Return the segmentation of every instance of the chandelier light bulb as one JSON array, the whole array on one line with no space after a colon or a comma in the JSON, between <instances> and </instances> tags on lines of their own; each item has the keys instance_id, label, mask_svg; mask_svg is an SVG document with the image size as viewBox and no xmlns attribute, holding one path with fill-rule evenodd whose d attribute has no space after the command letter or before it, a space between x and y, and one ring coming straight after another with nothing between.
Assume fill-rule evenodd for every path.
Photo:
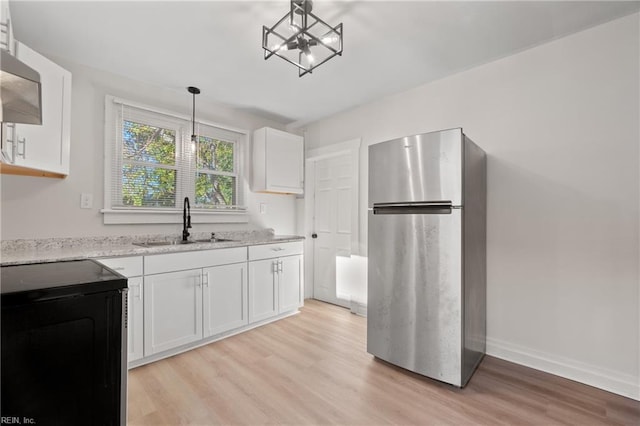
<instances>
[{"instance_id":1,"label":"chandelier light bulb","mask_svg":"<svg viewBox=\"0 0 640 426\"><path fill-rule=\"evenodd\" d=\"M309 52L305 54L307 55L306 56L309 63L313 64L315 59L314 59L313 55Z\"/></svg>"},{"instance_id":2,"label":"chandelier light bulb","mask_svg":"<svg viewBox=\"0 0 640 426\"><path fill-rule=\"evenodd\" d=\"M327 37L323 37L321 41L326 44L332 43L337 41L338 40L337 37L333 36L325 36Z\"/></svg>"}]
</instances>

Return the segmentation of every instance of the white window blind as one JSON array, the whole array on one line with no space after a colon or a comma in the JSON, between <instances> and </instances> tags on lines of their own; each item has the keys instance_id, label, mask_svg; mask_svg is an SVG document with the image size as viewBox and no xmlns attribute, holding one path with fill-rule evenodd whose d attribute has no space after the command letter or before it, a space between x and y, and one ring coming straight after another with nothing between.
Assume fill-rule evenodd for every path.
<instances>
[{"instance_id":1,"label":"white window blind","mask_svg":"<svg viewBox=\"0 0 640 426\"><path fill-rule=\"evenodd\" d=\"M243 204L242 153L245 134L206 123L196 123L196 133L195 144L191 139L191 123L187 118L128 103L120 99L108 97L107 104L107 126L113 126L111 135L105 142L110 149L108 167L105 171L107 210L122 210L164 213L182 210L184 197L189 197L192 210L210 213L221 212L242 212L246 210Z\"/></svg>"},{"instance_id":2,"label":"white window blind","mask_svg":"<svg viewBox=\"0 0 640 426\"><path fill-rule=\"evenodd\" d=\"M239 144L239 134L204 124L199 124L197 134L198 134L195 154L196 159L195 182L195 205L199 208L217 209L224 208L233 208L242 197L239 175Z\"/></svg>"}]
</instances>

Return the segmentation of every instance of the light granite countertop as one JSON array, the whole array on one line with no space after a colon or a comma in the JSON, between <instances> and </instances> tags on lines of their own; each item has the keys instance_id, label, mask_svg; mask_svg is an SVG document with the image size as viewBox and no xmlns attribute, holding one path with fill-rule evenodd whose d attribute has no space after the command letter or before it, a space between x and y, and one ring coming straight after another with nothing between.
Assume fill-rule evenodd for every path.
<instances>
[{"instance_id":1,"label":"light granite countertop","mask_svg":"<svg viewBox=\"0 0 640 426\"><path fill-rule=\"evenodd\" d=\"M288 235L274 235L273 230L216 232L216 237L230 241L214 242L198 242L187 244L178 243L149 247L143 247L134 244L152 241L166 241L177 242L179 237L155 234L149 235L106 237L64 238L25 240L9 240L0 242L0 266L63 261L96 258L130 256L140 256L167 253L215 249L297 241L303 240L304 236ZM191 240L210 238L210 233L192 233Z\"/></svg>"}]
</instances>

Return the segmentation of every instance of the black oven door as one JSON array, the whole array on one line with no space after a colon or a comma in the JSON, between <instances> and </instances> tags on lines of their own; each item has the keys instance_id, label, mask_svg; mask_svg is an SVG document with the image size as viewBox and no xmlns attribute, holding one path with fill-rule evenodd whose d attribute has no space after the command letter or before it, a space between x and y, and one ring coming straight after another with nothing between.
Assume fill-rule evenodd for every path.
<instances>
[{"instance_id":1,"label":"black oven door","mask_svg":"<svg viewBox=\"0 0 640 426\"><path fill-rule=\"evenodd\" d=\"M12 306L3 305L1 315L2 322L1 389L1 415L3 419L19 419L21 424L56 425L118 425L121 421L121 413L126 411L126 400L122 399L124 382L122 371L127 371L122 358L123 300L127 290L116 290L91 294L67 296L50 300Z\"/></svg>"}]
</instances>

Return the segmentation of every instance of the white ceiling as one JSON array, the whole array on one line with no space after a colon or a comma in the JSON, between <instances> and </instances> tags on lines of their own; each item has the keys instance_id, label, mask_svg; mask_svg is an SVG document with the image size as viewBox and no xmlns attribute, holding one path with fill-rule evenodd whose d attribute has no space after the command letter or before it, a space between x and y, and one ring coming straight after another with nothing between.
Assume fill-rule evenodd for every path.
<instances>
[{"instance_id":1,"label":"white ceiling","mask_svg":"<svg viewBox=\"0 0 640 426\"><path fill-rule=\"evenodd\" d=\"M202 90L199 100L220 103L278 120L295 127L393 93L399 92L640 10L640 2L588 1L525 2L339 1L314 1L314 13L331 25L344 23L344 53L319 67L312 74L299 78L296 67L277 57L264 61L261 46L262 25L271 26L289 10L289 0L266 1L202 1L198 2L134 1L47 1L41 2L12 0L10 4L16 38L41 52L139 80L174 89L188 98L187 86L194 85Z\"/></svg>"}]
</instances>

